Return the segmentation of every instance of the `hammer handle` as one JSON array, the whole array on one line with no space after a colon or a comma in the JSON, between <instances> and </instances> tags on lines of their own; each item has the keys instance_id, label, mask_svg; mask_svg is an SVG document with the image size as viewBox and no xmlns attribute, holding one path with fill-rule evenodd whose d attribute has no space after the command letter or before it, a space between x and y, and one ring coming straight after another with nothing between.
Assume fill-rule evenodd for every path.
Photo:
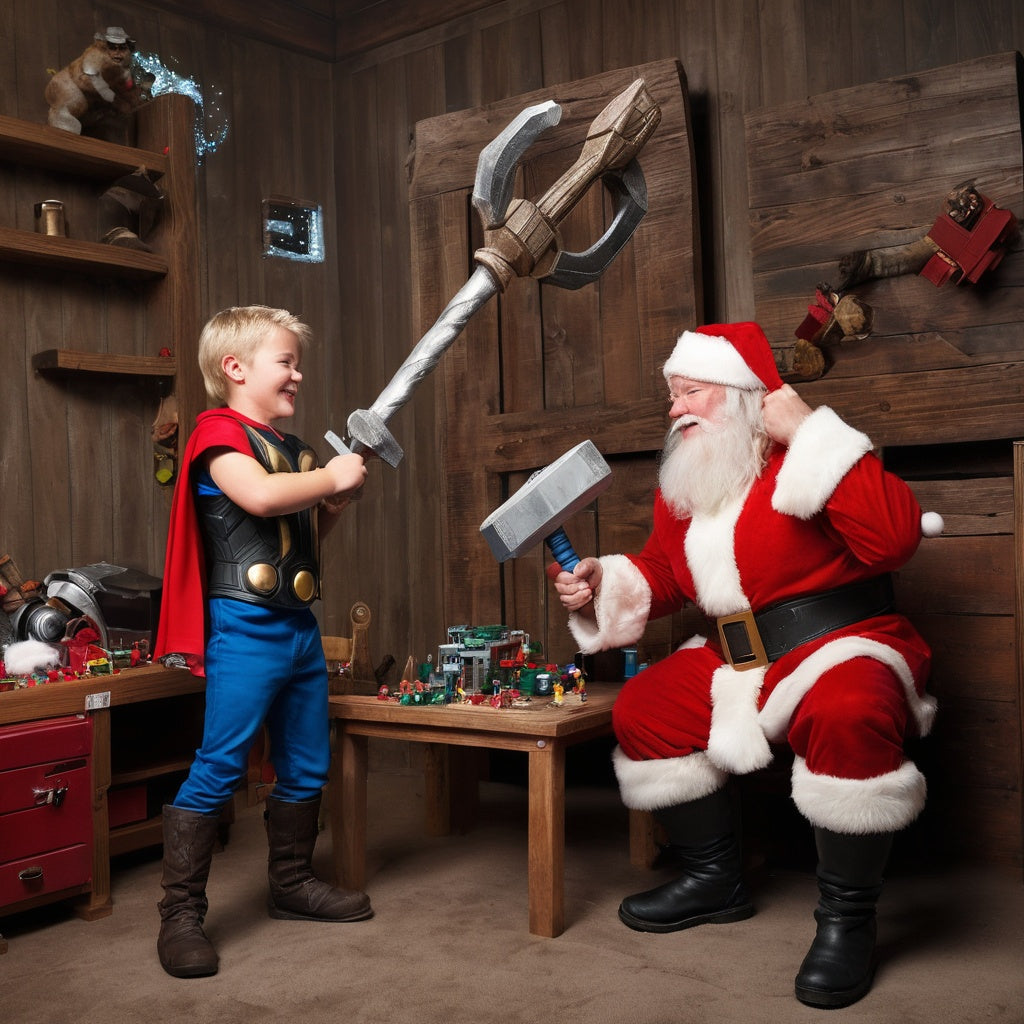
<instances>
[{"instance_id":1,"label":"hammer handle","mask_svg":"<svg viewBox=\"0 0 1024 1024\"><path fill-rule=\"evenodd\" d=\"M564 529L560 527L544 540L555 559L563 570L571 573L580 560L573 547Z\"/></svg>"}]
</instances>

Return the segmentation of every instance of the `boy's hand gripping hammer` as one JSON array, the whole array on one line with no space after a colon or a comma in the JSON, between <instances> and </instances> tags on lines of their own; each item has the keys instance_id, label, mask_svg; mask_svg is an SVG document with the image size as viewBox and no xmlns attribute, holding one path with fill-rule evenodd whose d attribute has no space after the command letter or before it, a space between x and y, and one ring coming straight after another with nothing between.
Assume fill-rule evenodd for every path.
<instances>
[{"instance_id":1,"label":"boy's hand gripping hammer","mask_svg":"<svg viewBox=\"0 0 1024 1024\"><path fill-rule=\"evenodd\" d=\"M550 101L524 109L479 155L472 201L483 222L486 244L473 255L478 267L421 339L370 408L354 411L347 420L348 445L331 430L324 437L340 453L371 451L393 467L399 464L404 452L385 424L410 398L415 385L432 371L473 315L498 291L503 291L514 276L531 276L573 290L599 278L631 235L647 210L647 186L636 155L660 122L661 111L648 92L644 80L639 78L608 104L591 124L578 160L536 202L512 197L516 170L527 149L542 132L560 122L561 106ZM563 252L557 228L595 181L600 179L612 196L614 211L612 222L599 240L584 252Z\"/></svg>"}]
</instances>

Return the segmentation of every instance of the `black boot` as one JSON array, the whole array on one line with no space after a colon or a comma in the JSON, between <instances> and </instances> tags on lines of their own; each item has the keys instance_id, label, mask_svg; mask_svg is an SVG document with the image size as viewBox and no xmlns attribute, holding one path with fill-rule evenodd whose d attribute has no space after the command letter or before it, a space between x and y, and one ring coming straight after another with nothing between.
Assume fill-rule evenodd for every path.
<instances>
[{"instance_id":1,"label":"black boot","mask_svg":"<svg viewBox=\"0 0 1024 1024\"><path fill-rule=\"evenodd\" d=\"M740 847L734 833L730 792L725 788L697 800L657 811L656 816L665 829L673 852L685 870L679 878L651 890L627 897L620 905L619 918L634 930L653 932L672 932L705 923L724 923L742 920L753 916L754 910L741 876Z\"/></svg>"},{"instance_id":2,"label":"black boot","mask_svg":"<svg viewBox=\"0 0 1024 1024\"><path fill-rule=\"evenodd\" d=\"M269 848L268 871L270 890L269 911L271 918L344 922L365 920L374 914L368 897L365 893L337 889L316 878L312 870L312 858L319 828L320 796L302 802L285 802L271 796L266 799L267 809L266 816Z\"/></svg>"},{"instance_id":3,"label":"black boot","mask_svg":"<svg viewBox=\"0 0 1024 1024\"><path fill-rule=\"evenodd\" d=\"M220 821L219 815L209 815L165 805L163 809L163 866L161 884L165 893L158 905L161 918L161 926L157 946L160 962L167 973L176 977L196 977L212 975L218 971L219 957L202 928L208 906L206 887L214 846L217 840Z\"/></svg>"},{"instance_id":4,"label":"black boot","mask_svg":"<svg viewBox=\"0 0 1024 1024\"><path fill-rule=\"evenodd\" d=\"M820 896L819 904L814 913L817 924L816 935L795 979L795 995L803 1004L821 1008L841 1008L856 1002L869 991L873 979L876 930L875 910L892 841L892 834L844 835L816 827L815 836L819 860L817 874Z\"/></svg>"}]
</instances>

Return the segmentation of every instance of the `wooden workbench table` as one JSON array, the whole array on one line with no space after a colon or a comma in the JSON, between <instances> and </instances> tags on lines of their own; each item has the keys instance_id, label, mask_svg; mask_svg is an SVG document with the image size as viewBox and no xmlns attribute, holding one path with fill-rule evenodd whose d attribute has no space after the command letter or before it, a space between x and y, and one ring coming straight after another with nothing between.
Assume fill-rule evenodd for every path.
<instances>
[{"instance_id":1,"label":"wooden workbench table","mask_svg":"<svg viewBox=\"0 0 1024 1024\"><path fill-rule=\"evenodd\" d=\"M529 756L528 864L529 932L553 938L564 931L565 754L569 746L611 733L611 711L618 686L591 686L585 704L569 694L563 707L554 707L548 698L535 698L528 709L497 709L486 706L405 706L365 696L332 696L329 701L330 715L338 728L329 795L334 862L339 885L361 890L365 888L367 823L367 746L369 737L427 743L427 820L435 832L444 832L451 819L453 791L446 765L449 746L526 751ZM650 863L650 816L630 814L631 858L635 863Z\"/></svg>"},{"instance_id":2,"label":"wooden workbench table","mask_svg":"<svg viewBox=\"0 0 1024 1024\"><path fill-rule=\"evenodd\" d=\"M194 677L186 669L170 669L154 664L124 670L112 675L100 675L0 693L0 726L77 714L91 714L93 721L92 776L93 800L92 878L84 899L75 909L78 915L89 920L109 915L112 907L110 891L110 856L161 841L161 817L120 828L110 835L107 794L112 782L111 747L111 708L203 693L206 679ZM138 773L141 778L169 771L187 769L194 749L189 746L173 764L160 763ZM134 740L143 746L155 738L142 736ZM19 904L3 912L24 909L30 904ZM167 722L167 728L172 731L176 724ZM54 899L51 894L43 902Z\"/></svg>"}]
</instances>

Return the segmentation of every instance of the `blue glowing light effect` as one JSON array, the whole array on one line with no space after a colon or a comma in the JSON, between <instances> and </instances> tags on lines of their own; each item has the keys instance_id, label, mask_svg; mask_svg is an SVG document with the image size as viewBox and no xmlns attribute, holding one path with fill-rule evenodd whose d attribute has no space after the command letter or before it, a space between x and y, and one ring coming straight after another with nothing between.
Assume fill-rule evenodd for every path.
<instances>
[{"instance_id":1,"label":"blue glowing light effect","mask_svg":"<svg viewBox=\"0 0 1024 1024\"><path fill-rule=\"evenodd\" d=\"M215 152L227 137L229 130L227 118L219 103L220 92L213 92L208 102L204 97L201 88L194 78L181 75L171 70L154 54L135 53L133 62L145 72L152 75L154 79L149 91L153 97L170 93L185 95L196 103L196 117L194 131L198 163L202 163L206 154Z\"/></svg>"}]
</instances>

